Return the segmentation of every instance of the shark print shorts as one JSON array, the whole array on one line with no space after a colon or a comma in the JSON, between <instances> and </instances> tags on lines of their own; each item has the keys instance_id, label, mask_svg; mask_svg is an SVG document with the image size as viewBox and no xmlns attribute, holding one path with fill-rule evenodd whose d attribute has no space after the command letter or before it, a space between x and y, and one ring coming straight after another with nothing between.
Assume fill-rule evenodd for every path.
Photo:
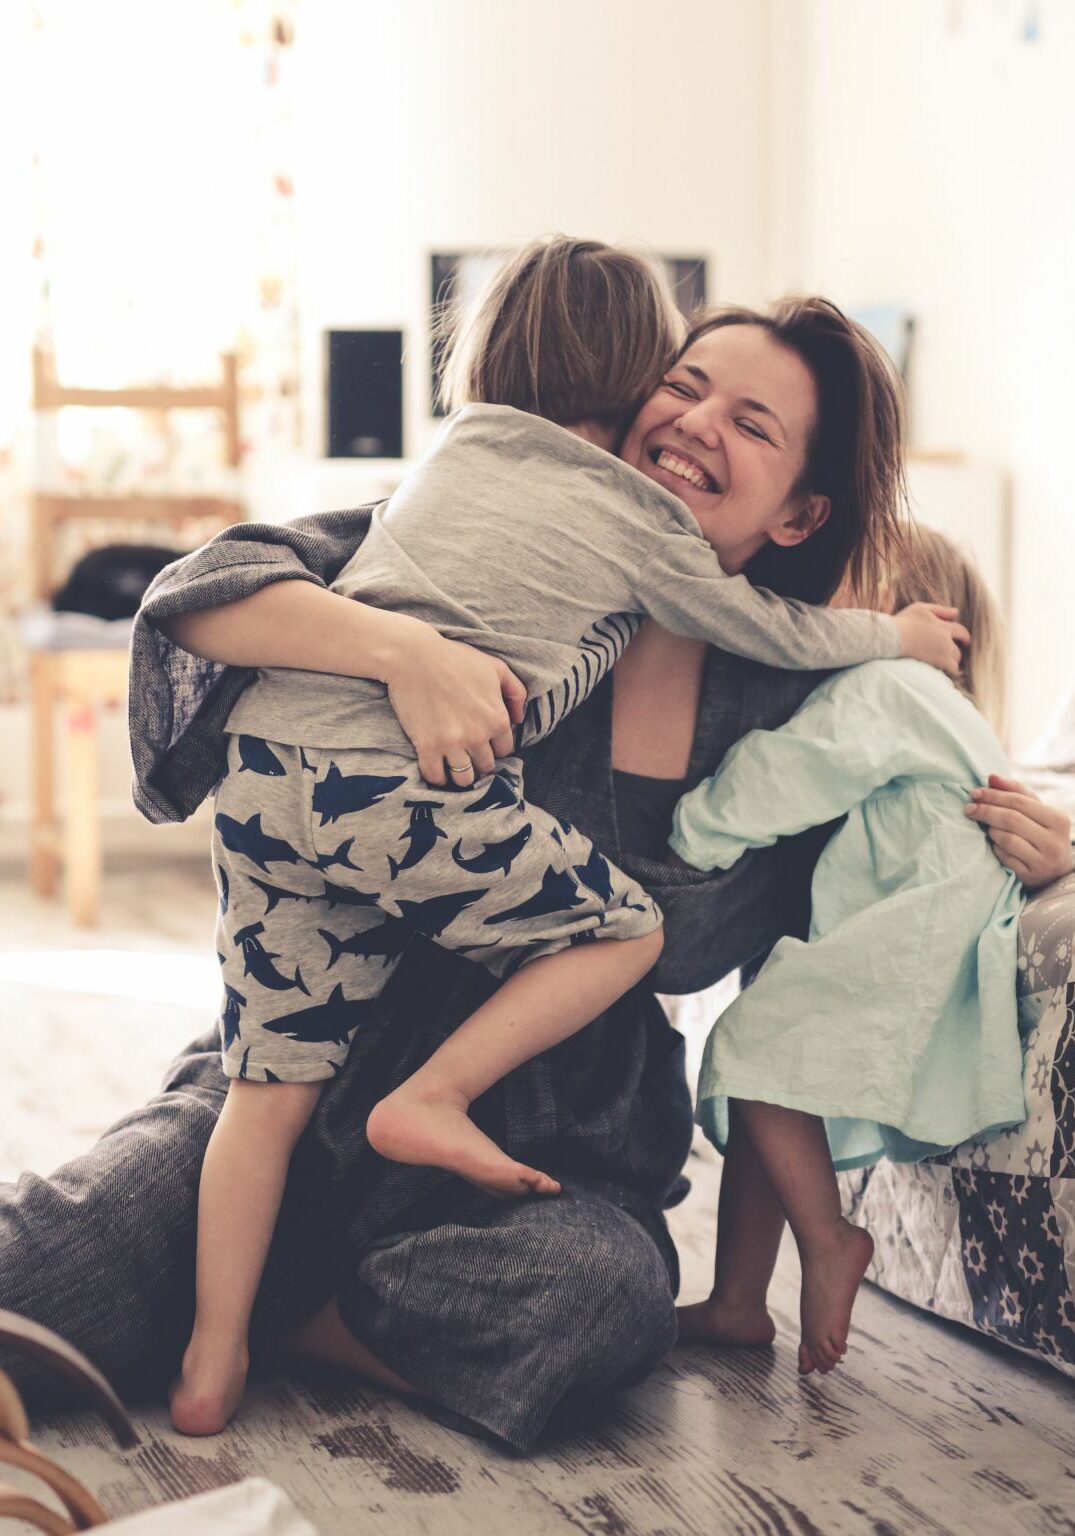
<instances>
[{"instance_id":1,"label":"shark print shorts","mask_svg":"<svg viewBox=\"0 0 1075 1536\"><path fill-rule=\"evenodd\" d=\"M414 760L383 751L295 748L244 735L229 737L228 770L216 793L212 854L220 897L216 937L225 990L220 1026L226 1075L261 1081L316 1081L334 1076L350 1044L415 934L474 959L501 978L526 961L585 941L642 937L660 924L660 911L645 891L602 856L580 831L524 800L520 761L511 757L466 791L426 786Z\"/></svg>"}]
</instances>

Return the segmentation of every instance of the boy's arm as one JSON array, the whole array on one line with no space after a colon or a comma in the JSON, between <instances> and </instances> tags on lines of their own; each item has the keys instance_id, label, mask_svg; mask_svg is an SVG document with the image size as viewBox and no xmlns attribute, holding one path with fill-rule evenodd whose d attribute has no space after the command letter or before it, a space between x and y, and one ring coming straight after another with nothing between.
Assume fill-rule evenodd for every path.
<instances>
[{"instance_id":1,"label":"boy's arm","mask_svg":"<svg viewBox=\"0 0 1075 1536\"><path fill-rule=\"evenodd\" d=\"M820 607L754 587L745 576L724 574L714 551L701 537L685 529L659 531L635 581L639 606L670 631L704 639L732 653L773 666L799 670L835 669L872 660L910 656L955 675L960 665L959 639L969 638L951 610L936 610L925 604L913 604L896 617L872 611Z\"/></svg>"},{"instance_id":2,"label":"boy's arm","mask_svg":"<svg viewBox=\"0 0 1075 1536\"><path fill-rule=\"evenodd\" d=\"M928 767L912 719L903 715L901 704L907 693L892 667L879 663L834 676L813 692L790 721L775 731L752 731L730 750L717 772L678 801L670 844L676 854L698 869L730 868L748 848L768 847L780 837L793 835L839 818L892 778Z\"/></svg>"}]
</instances>

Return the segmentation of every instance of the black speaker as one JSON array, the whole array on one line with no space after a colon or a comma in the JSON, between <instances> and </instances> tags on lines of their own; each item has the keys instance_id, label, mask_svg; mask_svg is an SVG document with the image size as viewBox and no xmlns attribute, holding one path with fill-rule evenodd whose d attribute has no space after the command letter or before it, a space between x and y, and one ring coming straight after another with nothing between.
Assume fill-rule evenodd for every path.
<instances>
[{"instance_id":1,"label":"black speaker","mask_svg":"<svg viewBox=\"0 0 1075 1536\"><path fill-rule=\"evenodd\" d=\"M402 404L402 363L403 333L398 330L334 330L326 332L326 453L329 458L401 458L403 453Z\"/></svg>"}]
</instances>

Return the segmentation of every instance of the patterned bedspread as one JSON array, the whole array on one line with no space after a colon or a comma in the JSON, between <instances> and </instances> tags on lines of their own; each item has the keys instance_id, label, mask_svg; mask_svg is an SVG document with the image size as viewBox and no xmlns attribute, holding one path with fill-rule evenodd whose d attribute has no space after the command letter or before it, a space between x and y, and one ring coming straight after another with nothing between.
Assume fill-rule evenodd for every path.
<instances>
[{"instance_id":1,"label":"patterned bedspread","mask_svg":"<svg viewBox=\"0 0 1075 1536\"><path fill-rule=\"evenodd\" d=\"M1025 1085L1029 1118L1018 1130L964 1145L945 1158L914 1165L881 1164L840 1176L846 1213L870 1228L877 1245L869 1279L897 1296L1046 1359L1059 1370L1075 1378L1075 878L1074 873L1029 900L1020 929L1020 996L1025 1045Z\"/></svg>"}]
</instances>

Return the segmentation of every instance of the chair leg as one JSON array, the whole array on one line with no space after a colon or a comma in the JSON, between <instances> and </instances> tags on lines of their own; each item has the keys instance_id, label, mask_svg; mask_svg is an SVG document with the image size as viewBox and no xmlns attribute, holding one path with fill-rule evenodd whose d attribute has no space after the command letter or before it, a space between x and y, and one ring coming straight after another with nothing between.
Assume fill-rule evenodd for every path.
<instances>
[{"instance_id":1,"label":"chair leg","mask_svg":"<svg viewBox=\"0 0 1075 1536\"><path fill-rule=\"evenodd\" d=\"M34 656L31 661L31 695L32 729L31 755L32 771L31 886L36 895L48 897L55 895L59 868L56 846L54 723L55 695L50 674L50 657Z\"/></svg>"},{"instance_id":2,"label":"chair leg","mask_svg":"<svg viewBox=\"0 0 1075 1536\"><path fill-rule=\"evenodd\" d=\"M72 699L67 711L67 796L65 838L65 860L68 904L71 918L78 926L95 926L98 921L101 871L101 836L98 787L98 747L96 713L90 705Z\"/></svg>"}]
</instances>

